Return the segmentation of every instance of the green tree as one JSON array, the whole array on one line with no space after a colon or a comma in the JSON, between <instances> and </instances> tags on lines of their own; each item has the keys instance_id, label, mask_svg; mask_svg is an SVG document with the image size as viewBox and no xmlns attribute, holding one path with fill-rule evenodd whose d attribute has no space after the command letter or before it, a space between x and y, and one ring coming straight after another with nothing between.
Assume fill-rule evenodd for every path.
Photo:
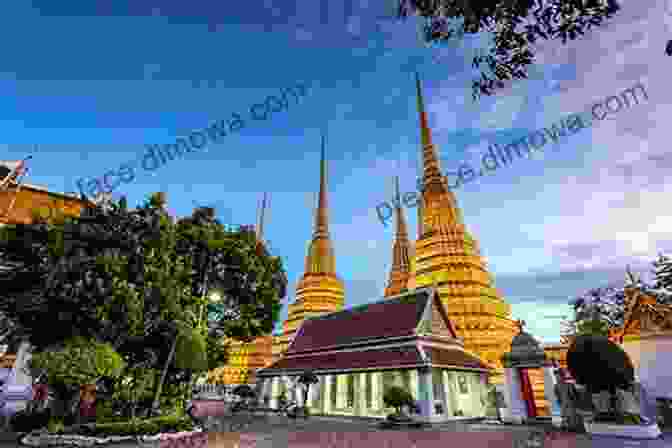
<instances>
[{"instance_id":1,"label":"green tree","mask_svg":"<svg viewBox=\"0 0 672 448\"><path fill-rule=\"evenodd\" d=\"M250 231L227 232L220 223L196 210L193 216L175 223L165 210L165 196L156 193L139 208L128 211L125 201L87 208L81 217L65 218L60 222L8 226L0 229L0 260L11 268L0 273L0 311L24 330L37 351L62 346L63 342L77 336L110 343L128 365L122 382L133 384L144 380L136 376L155 372L153 404L159 402L165 380L188 382L192 372L202 371L225 358L225 345L219 343L223 336L245 341L270 331L279 315L280 301L286 293L286 277L279 258L270 256ZM209 303L209 291L215 288L221 292L222 302L214 308ZM45 320L54 323L45 327Z\"/></svg>"},{"instance_id":2,"label":"green tree","mask_svg":"<svg viewBox=\"0 0 672 448\"><path fill-rule=\"evenodd\" d=\"M532 46L538 39L549 40L561 39L563 44L581 36L594 27L602 25L605 20L612 18L620 8L616 0L438 0L434 1L420 0L400 0L398 16L403 19L415 14L424 18L424 38L426 42L444 42L453 39L461 39L466 34L490 33L492 39L486 54L473 57L472 66L481 74L472 81L472 96L474 101L482 95L490 95L505 86L505 81L527 78L527 67L533 63L534 57Z\"/></svg>"}]
</instances>

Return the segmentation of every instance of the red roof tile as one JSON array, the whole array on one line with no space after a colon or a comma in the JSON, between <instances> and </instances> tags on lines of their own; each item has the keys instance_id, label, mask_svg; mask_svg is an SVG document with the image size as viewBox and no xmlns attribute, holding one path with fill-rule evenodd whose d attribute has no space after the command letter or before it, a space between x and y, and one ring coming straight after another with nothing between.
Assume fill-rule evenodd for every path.
<instances>
[{"instance_id":1,"label":"red roof tile","mask_svg":"<svg viewBox=\"0 0 672 448\"><path fill-rule=\"evenodd\" d=\"M421 290L395 298L389 299L309 319L304 322L294 341L290 347L288 353L313 350L329 346L343 345L380 338L407 336L412 334L417 326L424 310L431 290Z\"/></svg>"},{"instance_id":2,"label":"red roof tile","mask_svg":"<svg viewBox=\"0 0 672 448\"><path fill-rule=\"evenodd\" d=\"M290 370L301 370L310 369L315 370L338 369L378 368L398 366L422 364L423 360L416 346L405 346L403 347L361 351L342 352L293 357L289 356L281 359L267 368L257 372L257 376L270 373L275 369Z\"/></svg>"},{"instance_id":3,"label":"red roof tile","mask_svg":"<svg viewBox=\"0 0 672 448\"><path fill-rule=\"evenodd\" d=\"M424 350L433 365L461 366L473 368L489 369L490 368L476 357L458 349L444 349L433 347L425 347Z\"/></svg>"}]
</instances>

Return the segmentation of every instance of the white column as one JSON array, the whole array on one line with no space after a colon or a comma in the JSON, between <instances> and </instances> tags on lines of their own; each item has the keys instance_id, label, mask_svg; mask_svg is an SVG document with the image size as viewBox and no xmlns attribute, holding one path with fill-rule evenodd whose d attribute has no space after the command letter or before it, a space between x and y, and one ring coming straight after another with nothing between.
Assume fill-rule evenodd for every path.
<instances>
[{"instance_id":1,"label":"white column","mask_svg":"<svg viewBox=\"0 0 672 448\"><path fill-rule=\"evenodd\" d=\"M278 401L278 396L280 392L280 377L274 376L271 381L271 394L270 407L276 410L279 406Z\"/></svg>"},{"instance_id":2,"label":"white column","mask_svg":"<svg viewBox=\"0 0 672 448\"><path fill-rule=\"evenodd\" d=\"M419 396L418 373L415 369L410 371L410 381L411 389L410 391L413 396L413 398L417 401Z\"/></svg>"},{"instance_id":3,"label":"white column","mask_svg":"<svg viewBox=\"0 0 672 448\"><path fill-rule=\"evenodd\" d=\"M524 401L522 396L521 385L517 368L505 368L505 397L507 408L505 415L502 416L505 421L516 423L520 423L527 418L527 412Z\"/></svg>"},{"instance_id":4,"label":"white column","mask_svg":"<svg viewBox=\"0 0 672 448\"><path fill-rule=\"evenodd\" d=\"M266 406L270 406L271 405L272 397L272 378L265 378L264 386L264 390L263 394L269 397L269 400Z\"/></svg>"},{"instance_id":5,"label":"white column","mask_svg":"<svg viewBox=\"0 0 672 448\"><path fill-rule=\"evenodd\" d=\"M372 410L376 412L383 408L382 397L383 392L381 386L382 376L382 372L372 372L372 381L371 379L372 387Z\"/></svg>"},{"instance_id":6,"label":"white column","mask_svg":"<svg viewBox=\"0 0 672 448\"><path fill-rule=\"evenodd\" d=\"M457 381L455 372L445 371L445 377L447 378L448 400L451 408L452 416L456 416L457 409L461 409L459 401L458 394Z\"/></svg>"},{"instance_id":7,"label":"white column","mask_svg":"<svg viewBox=\"0 0 672 448\"><path fill-rule=\"evenodd\" d=\"M366 404L366 376L369 372L361 373L362 372L355 374L355 416L364 416L368 415Z\"/></svg>"},{"instance_id":8,"label":"white column","mask_svg":"<svg viewBox=\"0 0 672 448\"><path fill-rule=\"evenodd\" d=\"M310 387L309 400L308 406L316 413L321 413L321 409L318 409L319 402L318 398L320 393L322 390L323 376L318 376L319 382L311 385Z\"/></svg>"},{"instance_id":9,"label":"white column","mask_svg":"<svg viewBox=\"0 0 672 448\"><path fill-rule=\"evenodd\" d=\"M484 407L481 402L482 394L480 374L476 373L472 373L467 375L470 391L471 397L471 417L477 417L484 416Z\"/></svg>"},{"instance_id":10,"label":"white column","mask_svg":"<svg viewBox=\"0 0 672 448\"><path fill-rule=\"evenodd\" d=\"M333 380L333 375L324 375L324 388L323 392L324 410L324 414L331 414L331 384Z\"/></svg>"},{"instance_id":11,"label":"white column","mask_svg":"<svg viewBox=\"0 0 672 448\"><path fill-rule=\"evenodd\" d=\"M556 380L553 366L544 366L544 390L545 398L549 404L552 423L555 426L560 426L562 423L562 413L558 398L555 393L555 388Z\"/></svg>"},{"instance_id":12,"label":"white column","mask_svg":"<svg viewBox=\"0 0 672 448\"><path fill-rule=\"evenodd\" d=\"M455 411L452 397L451 396L451 390L449 382L451 378L450 377L447 370L442 370L443 388L444 395L445 399L444 401L445 405L445 415L448 417L454 416L454 411Z\"/></svg>"},{"instance_id":13,"label":"white column","mask_svg":"<svg viewBox=\"0 0 672 448\"><path fill-rule=\"evenodd\" d=\"M342 374L336 375L337 383L337 400L336 404L338 409L342 409L345 408L346 401L345 397L346 381L346 376Z\"/></svg>"},{"instance_id":14,"label":"white column","mask_svg":"<svg viewBox=\"0 0 672 448\"><path fill-rule=\"evenodd\" d=\"M431 368L423 369L419 372L419 395L418 400L420 409L420 413L422 420L431 421L435 416L433 403L434 401L433 393L432 372Z\"/></svg>"}]
</instances>

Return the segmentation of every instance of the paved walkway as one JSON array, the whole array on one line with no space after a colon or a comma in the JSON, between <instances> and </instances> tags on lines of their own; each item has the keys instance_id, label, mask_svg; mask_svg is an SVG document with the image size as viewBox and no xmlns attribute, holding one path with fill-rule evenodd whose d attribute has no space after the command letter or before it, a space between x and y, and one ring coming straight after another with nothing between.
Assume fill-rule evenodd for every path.
<instances>
[{"instance_id":1,"label":"paved walkway","mask_svg":"<svg viewBox=\"0 0 672 448\"><path fill-rule=\"evenodd\" d=\"M221 431L209 433L208 448L266 448L281 447L306 448L443 448L447 446L461 448L534 448L533 444L527 442L532 432L541 428L529 426L491 425L475 423L457 422L437 424L425 428L405 430L380 430L375 420L361 420L333 417L312 417L307 420L292 420L282 416L270 416L265 421L257 417L240 432ZM541 448L672 448L672 432L662 439L641 441L600 437L591 438L586 435L562 434L555 440L546 440L543 445L535 445ZM12 440L10 434L3 434L0 438L0 447L17 447L16 438ZM138 448L136 443L111 445L118 448Z\"/></svg>"}]
</instances>

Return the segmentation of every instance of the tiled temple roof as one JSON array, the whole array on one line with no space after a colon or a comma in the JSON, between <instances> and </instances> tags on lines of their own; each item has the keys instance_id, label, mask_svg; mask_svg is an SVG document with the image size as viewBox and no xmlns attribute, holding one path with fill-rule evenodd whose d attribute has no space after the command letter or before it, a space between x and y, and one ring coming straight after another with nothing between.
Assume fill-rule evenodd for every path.
<instances>
[{"instance_id":1,"label":"tiled temple roof","mask_svg":"<svg viewBox=\"0 0 672 448\"><path fill-rule=\"evenodd\" d=\"M463 367L479 369L490 369L482 362L476 357L461 350L451 350L433 347L425 347L425 351L432 365L448 366Z\"/></svg>"},{"instance_id":2,"label":"tiled temple roof","mask_svg":"<svg viewBox=\"0 0 672 448\"><path fill-rule=\"evenodd\" d=\"M257 376L276 375L278 370L287 371L302 371L308 369L315 371L326 370L340 370L378 368L389 368L401 366L411 366L423 364L424 362L416 346L399 347L343 352L334 352L304 356L286 357L282 358L270 367L257 372Z\"/></svg>"},{"instance_id":3,"label":"tiled temple roof","mask_svg":"<svg viewBox=\"0 0 672 448\"><path fill-rule=\"evenodd\" d=\"M312 351L331 346L339 346L362 342L375 339L408 336L413 335L421 319L430 295L435 291L431 289L424 289L394 297L388 298L380 301L308 319L303 324L294 341L290 346L287 355L298 352Z\"/></svg>"}]
</instances>

